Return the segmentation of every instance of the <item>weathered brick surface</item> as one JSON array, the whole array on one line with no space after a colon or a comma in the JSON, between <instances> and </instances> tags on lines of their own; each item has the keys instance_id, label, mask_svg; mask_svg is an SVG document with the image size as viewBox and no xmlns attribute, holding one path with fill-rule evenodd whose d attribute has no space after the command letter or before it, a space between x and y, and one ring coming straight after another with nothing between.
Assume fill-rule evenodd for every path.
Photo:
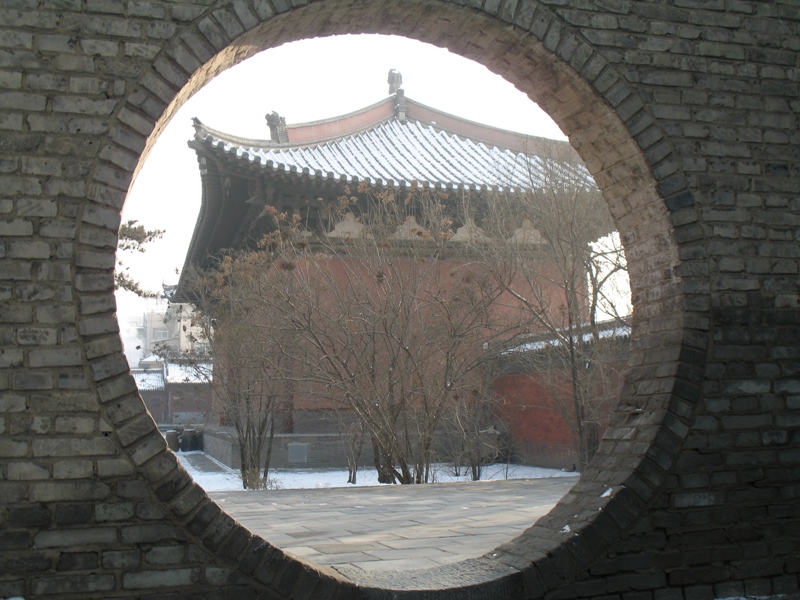
<instances>
[{"instance_id":1,"label":"weathered brick surface","mask_svg":"<svg viewBox=\"0 0 800 600\"><path fill-rule=\"evenodd\" d=\"M800 346L800 7L795 0L602 0L181 0L10 0L0 3L0 531L0 597L117 598L461 598L540 597L633 600L705 600L717 597L797 594L800 571ZM149 422L121 354L112 296L115 237L125 193L139 162L178 103L224 67L259 50L299 38L360 31L405 35L446 46L501 73L542 105L567 133L602 187L627 248L636 310L632 366L617 413L593 466L553 512L516 540L466 567L440 570L413 579L429 589L415 592L411 577L383 576L354 584L298 563L235 525L184 476Z\"/></svg>"}]
</instances>

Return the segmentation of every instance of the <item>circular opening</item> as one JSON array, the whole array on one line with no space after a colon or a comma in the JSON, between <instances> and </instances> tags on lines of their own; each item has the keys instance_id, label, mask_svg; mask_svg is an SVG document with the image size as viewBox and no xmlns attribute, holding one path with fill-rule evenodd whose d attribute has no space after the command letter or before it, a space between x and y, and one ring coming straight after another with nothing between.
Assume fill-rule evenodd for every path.
<instances>
[{"instance_id":1,"label":"circular opening","mask_svg":"<svg viewBox=\"0 0 800 600\"><path fill-rule=\"evenodd\" d=\"M146 407L195 480L238 521L289 552L321 565L354 566L365 570L431 567L477 557L522 533L572 486L580 468L576 438L590 434L575 426L574 399L564 387L564 356L508 358L493 373L491 414L474 423L475 436L463 436L461 453L453 450L452 432L433 460L429 483L477 480L511 480L511 484L495 486L488 500L484 490L456 486L447 492L429 489L431 509L416 508L406 521L387 526L379 513L369 525L364 520L362 503L387 505L387 499L324 492L316 503L306 496L294 515L285 508L296 503L295 493L243 494L239 456L234 449L240 441L233 426L219 427L221 409L208 398L212 395L205 360L196 360L189 309L120 290L116 295L126 351ZM358 111L386 96L386 58L406 76L403 88L410 99L457 116L524 135L565 139L553 122L509 83L474 63L435 47L404 38L365 35L297 41L255 56L218 76L180 108L153 147L128 196L123 218L166 231L147 252L126 255L123 266L150 291L177 282L202 197L196 154L186 144L193 135L192 117L228 134L253 139L269 139L270 131L264 114L274 108L294 122L308 122ZM340 452L341 422L312 415L316 411L292 408L292 425L276 433L268 488L349 487L345 451ZM595 397L586 400L585 422L602 430L617 389L622 356L612 355L607 351L593 352L593 364L581 358L581 383L589 380L588 370L603 363L593 376ZM614 331L604 322L601 336L611 331L627 340L627 307L610 314L604 302L589 309L592 319L616 319ZM353 82L328 71L298 82L296 72L312 72L320 56L362 74ZM307 524L335 510L349 512L351 522L313 536ZM543 325L550 333L537 342L554 352L563 323L554 317ZM358 483L375 485L377 477L368 457L360 457ZM401 503L420 506L421 498L396 491L391 512L399 513ZM201 430L212 456L187 454ZM479 438L483 452L497 454L491 459L470 454L472 437ZM272 506L281 506L281 528L270 528ZM604 248L598 247L593 266L611 262L602 258L612 240L606 239ZM447 428L469 416L450 412L445 419ZM184 351L162 365L166 348ZM601 291L608 295L625 294L608 282ZM284 532L294 518L297 537ZM514 480L540 478L537 485ZM460 505L448 515L445 504Z\"/></svg>"},{"instance_id":2,"label":"circular opening","mask_svg":"<svg viewBox=\"0 0 800 600\"><path fill-rule=\"evenodd\" d=\"M473 583L485 591L492 585L486 582L514 580L513 585L524 585L530 595L550 588L540 571L562 555L591 557L596 550L592 529L603 519L611 531L622 532L655 494L662 466L657 466L643 478L636 473L656 435L667 407L656 387L646 383L665 377L648 366L655 361L645 356L648 338L659 330L646 324L669 315L680 321L680 311L666 296L675 296L678 283L673 271L677 261L669 220L647 160L627 129L597 88L610 94L608 85L593 85L604 71L614 82L613 71L579 42L573 44L568 64L551 53L539 41L482 14L436 3L421 3L413 14L396 15L390 2L382 13L338 12L345 3L325 3L294 10L251 30L197 71L164 114L155 131L160 131L180 104L216 72L262 49L295 39L333 33L331 23L335 22L337 31L392 33L434 42L489 66L528 94L549 112L587 163L610 206L626 247L637 310L634 334L635 354L641 367L631 373L622 403L612 420L612 430L593 463L567 498L519 539L507 544L474 565L477 576ZM666 353L677 361L681 340L679 323L666 343L677 351ZM391 577L366 583L380 589L402 587L398 579ZM630 96L634 114L638 114L636 98L618 80L613 91ZM616 443L633 435L638 440L637 450ZM662 450L662 465L669 460L669 450ZM454 577L444 576L449 585L460 585ZM524 574L524 584L508 572ZM415 584L424 588L432 583L418 580ZM598 505L607 507L606 511L597 512ZM540 540L528 544L528 537ZM655 139L661 134L653 127Z\"/></svg>"}]
</instances>

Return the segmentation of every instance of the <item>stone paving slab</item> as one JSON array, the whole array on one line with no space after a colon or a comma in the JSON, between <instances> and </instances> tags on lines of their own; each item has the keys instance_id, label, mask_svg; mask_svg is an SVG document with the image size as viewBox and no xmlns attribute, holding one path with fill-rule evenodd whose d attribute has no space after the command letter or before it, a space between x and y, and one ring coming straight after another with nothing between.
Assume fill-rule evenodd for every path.
<instances>
[{"instance_id":1,"label":"stone paving slab","mask_svg":"<svg viewBox=\"0 0 800 600\"><path fill-rule=\"evenodd\" d=\"M577 482L577 476L542 479L452 483L409 486L388 486L294 490L211 492L211 496L226 512L252 531L294 555L317 564L338 567L343 571L374 572L423 569L452 564L479 557L520 534L548 511Z\"/></svg>"}]
</instances>

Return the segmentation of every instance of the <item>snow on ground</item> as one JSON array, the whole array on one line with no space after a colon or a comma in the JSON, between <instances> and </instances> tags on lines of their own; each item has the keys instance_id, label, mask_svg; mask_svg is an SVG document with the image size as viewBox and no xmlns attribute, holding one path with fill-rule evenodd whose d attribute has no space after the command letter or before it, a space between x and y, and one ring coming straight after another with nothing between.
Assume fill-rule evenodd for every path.
<instances>
[{"instance_id":1,"label":"snow on ground","mask_svg":"<svg viewBox=\"0 0 800 600\"><path fill-rule=\"evenodd\" d=\"M178 458L197 483L208 492L235 491L242 490L241 479L238 470L232 469L202 452L176 452ZM270 478L277 489L305 489L351 487L347 482L347 469L271 469ZM577 473L519 465L494 464L483 467L482 480L517 479L531 479L564 476L575 476ZM435 465L435 482L469 481L470 477L467 470L462 469L462 476L455 476L449 465ZM377 481L377 474L373 468L364 466L358 471L357 486L373 486L380 485ZM196 466L198 463L210 465L210 467Z\"/></svg>"}]
</instances>

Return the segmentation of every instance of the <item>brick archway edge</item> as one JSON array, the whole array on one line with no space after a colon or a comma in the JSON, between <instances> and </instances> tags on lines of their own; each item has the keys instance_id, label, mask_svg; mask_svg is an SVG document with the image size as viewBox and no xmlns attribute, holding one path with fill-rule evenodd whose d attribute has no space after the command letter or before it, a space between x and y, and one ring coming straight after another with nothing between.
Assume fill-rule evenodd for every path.
<instances>
[{"instance_id":1,"label":"brick archway edge","mask_svg":"<svg viewBox=\"0 0 800 600\"><path fill-rule=\"evenodd\" d=\"M0 535L0 598L299 599L358 598L600 598L630 600L709 600L720 597L798 594L800 556L800 8L794 0L555 1L533 0L6 0L0 7ZM480 559L441 569L355 580L298 561L245 530L218 508L177 464L144 408L121 351L112 281L119 216L131 178L159 132L179 104L216 73L260 50L302 37L362 32L405 35L447 47L504 75L550 113L586 161L608 200L626 245L636 305L632 370L600 452L577 486L551 513L518 538Z\"/></svg>"}]
</instances>

